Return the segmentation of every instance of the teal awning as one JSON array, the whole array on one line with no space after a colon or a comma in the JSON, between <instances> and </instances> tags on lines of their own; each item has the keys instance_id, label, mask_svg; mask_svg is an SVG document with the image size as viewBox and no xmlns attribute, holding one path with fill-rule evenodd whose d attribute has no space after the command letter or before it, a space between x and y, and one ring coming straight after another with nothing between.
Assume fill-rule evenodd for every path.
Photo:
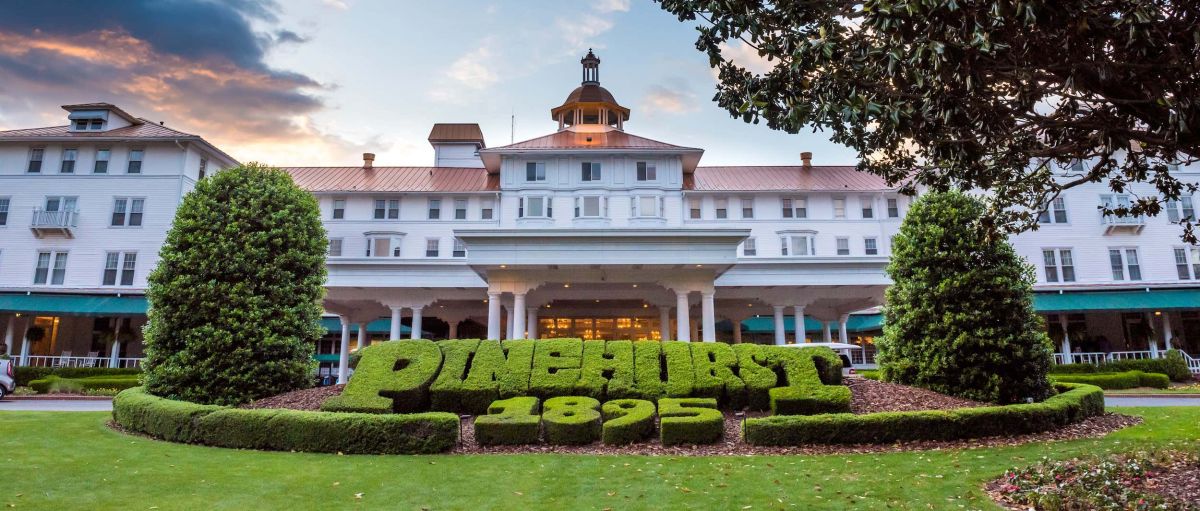
<instances>
[{"instance_id":1,"label":"teal awning","mask_svg":"<svg viewBox=\"0 0 1200 511\"><path fill-rule=\"evenodd\" d=\"M1200 289L1154 289L1131 291L1096 291L1053 293L1037 293L1034 297L1035 310L1042 313L1059 312L1115 311L1146 311L1170 309L1200 309Z\"/></svg>"},{"instance_id":2,"label":"teal awning","mask_svg":"<svg viewBox=\"0 0 1200 511\"><path fill-rule=\"evenodd\" d=\"M879 330L882 328L882 314L858 314L849 316L847 323L847 332L863 332ZM774 333L774 318L770 316L760 316L747 319L742 322L743 330L748 333ZM823 327L819 321L810 317L805 317L805 331L814 332L820 332ZM794 333L794 316L788 315L784 317L785 331ZM724 331L731 331L731 323L726 321L717 327ZM836 324L831 327L836 330Z\"/></svg>"},{"instance_id":3,"label":"teal awning","mask_svg":"<svg viewBox=\"0 0 1200 511\"><path fill-rule=\"evenodd\" d=\"M340 354L315 354L314 359L319 362L340 362Z\"/></svg>"},{"instance_id":4,"label":"teal awning","mask_svg":"<svg viewBox=\"0 0 1200 511\"><path fill-rule=\"evenodd\" d=\"M390 318L381 318L368 323L367 328L368 333L373 335L380 334L390 334L391 321ZM340 334L341 328L341 324L338 318L323 317L321 320L323 327L331 334ZM402 336L407 337L411 331L410 327L402 324L400 330ZM350 324L352 335L356 335L358 326L357 323Z\"/></svg>"},{"instance_id":5,"label":"teal awning","mask_svg":"<svg viewBox=\"0 0 1200 511\"><path fill-rule=\"evenodd\" d=\"M0 312L10 312L32 314L80 316L123 316L146 315L148 307L146 298L141 296L88 295L43 293L39 294L0 294Z\"/></svg>"}]
</instances>

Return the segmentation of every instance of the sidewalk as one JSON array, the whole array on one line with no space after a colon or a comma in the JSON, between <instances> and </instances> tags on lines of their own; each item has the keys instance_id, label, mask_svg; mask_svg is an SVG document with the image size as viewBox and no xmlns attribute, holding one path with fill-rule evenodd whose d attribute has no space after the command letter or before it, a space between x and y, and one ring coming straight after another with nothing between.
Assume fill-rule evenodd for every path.
<instances>
[{"instance_id":1,"label":"sidewalk","mask_svg":"<svg viewBox=\"0 0 1200 511\"><path fill-rule=\"evenodd\" d=\"M61 399L24 399L20 400L6 399L0 402L0 413L7 411L56 411L79 412L112 411L112 399L65 400Z\"/></svg>"}]
</instances>

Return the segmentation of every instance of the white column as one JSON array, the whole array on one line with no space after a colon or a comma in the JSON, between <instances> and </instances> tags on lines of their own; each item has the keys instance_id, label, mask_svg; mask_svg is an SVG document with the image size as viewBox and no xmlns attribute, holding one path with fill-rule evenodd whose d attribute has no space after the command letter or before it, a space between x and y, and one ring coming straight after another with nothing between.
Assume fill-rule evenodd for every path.
<instances>
[{"instance_id":1,"label":"white column","mask_svg":"<svg viewBox=\"0 0 1200 511\"><path fill-rule=\"evenodd\" d=\"M538 339L538 307L534 306L532 307L527 307L526 323L527 337L529 339Z\"/></svg>"},{"instance_id":2,"label":"white column","mask_svg":"<svg viewBox=\"0 0 1200 511\"><path fill-rule=\"evenodd\" d=\"M364 348L366 343L367 343L368 335L367 331L368 321L360 321L358 325L357 342L358 349L360 350Z\"/></svg>"},{"instance_id":3,"label":"white column","mask_svg":"<svg viewBox=\"0 0 1200 511\"><path fill-rule=\"evenodd\" d=\"M806 342L805 325L805 306L794 306L794 321L795 325L794 329L795 335L795 343L800 344Z\"/></svg>"},{"instance_id":4,"label":"white column","mask_svg":"<svg viewBox=\"0 0 1200 511\"><path fill-rule=\"evenodd\" d=\"M822 321L823 329L823 342L827 343L832 342L831 327L831 322L827 321Z\"/></svg>"},{"instance_id":5,"label":"white column","mask_svg":"<svg viewBox=\"0 0 1200 511\"><path fill-rule=\"evenodd\" d=\"M784 316L785 306L777 305L772 307L774 308L775 345L782 345L786 344L786 340Z\"/></svg>"},{"instance_id":6,"label":"white column","mask_svg":"<svg viewBox=\"0 0 1200 511\"><path fill-rule=\"evenodd\" d=\"M526 297L525 293L514 293L513 307L510 314L510 319L512 322L512 338L517 339L526 339L526 322L527 316L526 305Z\"/></svg>"},{"instance_id":7,"label":"white column","mask_svg":"<svg viewBox=\"0 0 1200 511\"><path fill-rule=\"evenodd\" d=\"M423 306L412 306L411 339L422 339L422 332Z\"/></svg>"},{"instance_id":8,"label":"white column","mask_svg":"<svg viewBox=\"0 0 1200 511\"><path fill-rule=\"evenodd\" d=\"M16 321L16 315L10 315L7 320L4 341L6 347L5 355L11 358L13 350L14 324Z\"/></svg>"},{"instance_id":9,"label":"white column","mask_svg":"<svg viewBox=\"0 0 1200 511\"><path fill-rule=\"evenodd\" d=\"M500 319L500 293L488 292L488 317L487 338L490 340L499 340L501 332Z\"/></svg>"},{"instance_id":10,"label":"white column","mask_svg":"<svg viewBox=\"0 0 1200 511\"><path fill-rule=\"evenodd\" d=\"M28 366L29 346L29 342L25 334L28 327L29 320L27 318L23 318L18 327L18 332L22 341L22 346L20 354L20 366Z\"/></svg>"},{"instance_id":11,"label":"white column","mask_svg":"<svg viewBox=\"0 0 1200 511\"><path fill-rule=\"evenodd\" d=\"M715 294L712 292L706 292L702 294L701 306L702 310L702 342L716 342L715 321Z\"/></svg>"},{"instance_id":12,"label":"white column","mask_svg":"<svg viewBox=\"0 0 1200 511\"><path fill-rule=\"evenodd\" d=\"M843 314L839 319L839 342L844 343L849 343L848 328L848 322L849 314Z\"/></svg>"},{"instance_id":13,"label":"white column","mask_svg":"<svg viewBox=\"0 0 1200 511\"><path fill-rule=\"evenodd\" d=\"M1173 349L1172 346L1173 330L1170 318L1170 312L1164 311L1162 314L1162 320L1163 324L1162 327L1164 342L1164 346L1165 350L1169 350Z\"/></svg>"},{"instance_id":14,"label":"white column","mask_svg":"<svg viewBox=\"0 0 1200 511\"><path fill-rule=\"evenodd\" d=\"M121 342L120 337L121 318L115 318L114 332L114 336L109 359L109 368L117 368L119 365L119 355Z\"/></svg>"},{"instance_id":15,"label":"white column","mask_svg":"<svg viewBox=\"0 0 1200 511\"><path fill-rule=\"evenodd\" d=\"M448 330L448 339L456 339L458 336L458 327L460 320L456 318L448 318L447 321L449 327Z\"/></svg>"},{"instance_id":16,"label":"white column","mask_svg":"<svg viewBox=\"0 0 1200 511\"><path fill-rule=\"evenodd\" d=\"M339 384L347 383L349 356L349 346L350 328L349 319L344 315L339 317L341 325L341 333L339 357L338 375L337 382Z\"/></svg>"},{"instance_id":17,"label":"white column","mask_svg":"<svg viewBox=\"0 0 1200 511\"><path fill-rule=\"evenodd\" d=\"M1158 341L1152 320L1153 316L1149 312L1143 313L1143 315L1146 326L1150 329L1150 334L1147 340L1151 358L1159 358Z\"/></svg>"},{"instance_id":18,"label":"white column","mask_svg":"<svg viewBox=\"0 0 1200 511\"><path fill-rule=\"evenodd\" d=\"M659 306L660 318L660 340L668 340L671 338L670 317L670 307L661 305Z\"/></svg>"},{"instance_id":19,"label":"white column","mask_svg":"<svg viewBox=\"0 0 1200 511\"><path fill-rule=\"evenodd\" d=\"M507 315L505 329L505 339L514 339L514 310L511 304L506 306L506 313Z\"/></svg>"},{"instance_id":20,"label":"white column","mask_svg":"<svg viewBox=\"0 0 1200 511\"><path fill-rule=\"evenodd\" d=\"M1066 314L1059 314L1058 318L1063 337L1061 341L1061 351L1062 349L1064 363L1072 363L1072 349L1069 336L1068 325L1068 319Z\"/></svg>"},{"instance_id":21,"label":"white column","mask_svg":"<svg viewBox=\"0 0 1200 511\"><path fill-rule=\"evenodd\" d=\"M688 293L677 291L676 294L677 301L676 308L676 313L677 331L676 340L683 341L690 341L690 335Z\"/></svg>"},{"instance_id":22,"label":"white column","mask_svg":"<svg viewBox=\"0 0 1200 511\"><path fill-rule=\"evenodd\" d=\"M396 340L401 339L401 323L403 307L391 307L391 320L389 340Z\"/></svg>"}]
</instances>

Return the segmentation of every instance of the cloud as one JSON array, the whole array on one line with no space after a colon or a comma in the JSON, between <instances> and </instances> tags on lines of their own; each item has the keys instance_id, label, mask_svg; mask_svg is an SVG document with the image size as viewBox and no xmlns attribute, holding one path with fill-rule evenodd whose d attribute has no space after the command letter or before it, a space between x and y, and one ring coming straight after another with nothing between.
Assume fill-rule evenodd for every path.
<instances>
[{"instance_id":1,"label":"cloud","mask_svg":"<svg viewBox=\"0 0 1200 511\"><path fill-rule=\"evenodd\" d=\"M300 35L295 32L288 30L278 30L275 35L275 44L294 43L303 43L308 41L308 38Z\"/></svg>"},{"instance_id":2,"label":"cloud","mask_svg":"<svg viewBox=\"0 0 1200 511\"><path fill-rule=\"evenodd\" d=\"M562 50L564 54L574 56L589 48L601 48L605 46L594 41L597 37L613 28L615 23L607 17L593 14L585 14L578 18L558 18L554 23L563 41Z\"/></svg>"},{"instance_id":3,"label":"cloud","mask_svg":"<svg viewBox=\"0 0 1200 511\"><path fill-rule=\"evenodd\" d=\"M630 10L630 0L600 0L593 3L593 5L595 10L602 13L613 12L626 12Z\"/></svg>"},{"instance_id":4,"label":"cloud","mask_svg":"<svg viewBox=\"0 0 1200 511\"><path fill-rule=\"evenodd\" d=\"M766 58L759 55L756 49L740 41L734 41L720 44L722 56L737 65L757 74L764 74L772 70L777 62L768 61Z\"/></svg>"},{"instance_id":5,"label":"cloud","mask_svg":"<svg viewBox=\"0 0 1200 511\"><path fill-rule=\"evenodd\" d=\"M443 71L440 79L435 80L434 85L429 91L429 97L435 101L462 104L467 103L478 96L472 92L483 90L496 83L501 79L496 72L496 54L492 48L493 40L488 38L482 41L479 46L456 59Z\"/></svg>"},{"instance_id":6,"label":"cloud","mask_svg":"<svg viewBox=\"0 0 1200 511\"><path fill-rule=\"evenodd\" d=\"M641 110L651 116L656 113L680 114L698 110L699 106L695 95L680 81L674 81L672 89L662 85L653 85L642 100Z\"/></svg>"}]
</instances>

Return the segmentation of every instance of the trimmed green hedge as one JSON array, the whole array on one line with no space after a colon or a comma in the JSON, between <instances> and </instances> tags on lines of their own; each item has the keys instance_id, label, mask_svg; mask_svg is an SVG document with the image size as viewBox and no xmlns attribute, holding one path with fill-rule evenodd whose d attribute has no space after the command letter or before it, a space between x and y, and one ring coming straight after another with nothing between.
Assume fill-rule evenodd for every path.
<instances>
[{"instance_id":1,"label":"trimmed green hedge","mask_svg":"<svg viewBox=\"0 0 1200 511\"><path fill-rule=\"evenodd\" d=\"M654 431L655 406L653 402L637 399L619 399L606 402L602 405L603 424L602 429L602 442L607 445L622 445L642 441L650 437Z\"/></svg>"},{"instance_id":2,"label":"trimmed green hedge","mask_svg":"<svg viewBox=\"0 0 1200 511\"><path fill-rule=\"evenodd\" d=\"M501 345L506 355L506 370L499 383L500 398L522 397L528 395L530 375L532 370L532 362L536 340L503 340Z\"/></svg>"},{"instance_id":3,"label":"trimmed green hedge","mask_svg":"<svg viewBox=\"0 0 1200 511\"><path fill-rule=\"evenodd\" d=\"M857 370L856 374L864 378L877 381L881 381L881 376L880 371L876 370Z\"/></svg>"},{"instance_id":4,"label":"trimmed green hedge","mask_svg":"<svg viewBox=\"0 0 1200 511\"><path fill-rule=\"evenodd\" d=\"M448 340L437 343L443 354L443 366L437 378L430 387L431 405L433 410L480 415L486 413L490 404L499 398L499 380L497 376L503 374L505 361L502 347L495 341L472 340Z\"/></svg>"},{"instance_id":5,"label":"trimmed green hedge","mask_svg":"<svg viewBox=\"0 0 1200 511\"><path fill-rule=\"evenodd\" d=\"M1071 374L1114 373L1132 371L1142 371L1148 373L1166 374L1171 381L1182 382L1188 382L1194 379L1180 350L1171 349L1167 351L1160 359L1136 359L1112 361L1097 365L1085 363L1062 364L1051 366L1050 375Z\"/></svg>"},{"instance_id":6,"label":"trimmed green hedge","mask_svg":"<svg viewBox=\"0 0 1200 511\"><path fill-rule=\"evenodd\" d=\"M426 340L405 340L401 341L390 341L366 347L362 351L371 355L364 358L341 395L327 399L321 406L322 411L373 413L409 413L427 410L430 402L428 390L442 363L442 352L433 342Z\"/></svg>"},{"instance_id":7,"label":"trimmed green hedge","mask_svg":"<svg viewBox=\"0 0 1200 511\"><path fill-rule=\"evenodd\" d=\"M83 378L64 378L54 375L29 382L28 386L39 394L54 393L81 393L86 390L110 389L123 390L139 386L140 375L110 376L95 376Z\"/></svg>"},{"instance_id":8,"label":"trimmed green hedge","mask_svg":"<svg viewBox=\"0 0 1200 511\"><path fill-rule=\"evenodd\" d=\"M113 399L113 419L126 429L170 441L203 444L218 447L245 448L292 451L368 454L418 454L443 452L452 448L458 439L459 418L450 413L389 414L341 413L267 409L237 409L171 400L151 395L139 387L123 391Z\"/></svg>"},{"instance_id":9,"label":"trimmed green hedge","mask_svg":"<svg viewBox=\"0 0 1200 511\"><path fill-rule=\"evenodd\" d=\"M658 401L660 424L660 442L665 446L688 444L705 444L718 442L722 437L724 429L724 415L717 409L717 400L712 398L665 398Z\"/></svg>"},{"instance_id":10,"label":"trimmed green hedge","mask_svg":"<svg viewBox=\"0 0 1200 511\"><path fill-rule=\"evenodd\" d=\"M601 399L620 399L634 397L634 354L632 341L584 341L581 375L575 386L576 394Z\"/></svg>"},{"instance_id":11,"label":"trimmed green hedge","mask_svg":"<svg viewBox=\"0 0 1200 511\"><path fill-rule=\"evenodd\" d=\"M745 382L734 373L738 367L738 356L729 344L721 343L702 343L692 346L692 355L694 374L693 396L717 398L724 407L737 409L744 408L747 402Z\"/></svg>"},{"instance_id":12,"label":"trimmed green hedge","mask_svg":"<svg viewBox=\"0 0 1200 511\"><path fill-rule=\"evenodd\" d=\"M850 411L851 393L848 387L840 386L813 386L800 386L778 387L770 389L770 409L773 415L811 415L833 413L845 413Z\"/></svg>"},{"instance_id":13,"label":"trimmed green hedge","mask_svg":"<svg viewBox=\"0 0 1200 511\"><path fill-rule=\"evenodd\" d=\"M745 386L747 408L760 411L769 409L770 405L769 391L778 384L779 377L773 369L770 357L761 345L744 343L733 345L732 349L738 357L738 374Z\"/></svg>"},{"instance_id":14,"label":"trimmed green hedge","mask_svg":"<svg viewBox=\"0 0 1200 511\"><path fill-rule=\"evenodd\" d=\"M62 378L83 378L101 376L126 376L143 374L140 368L114 368L82 367L63 367L59 368L43 367L22 367L13 367L15 384L19 386L28 386L33 380L42 379L52 375Z\"/></svg>"},{"instance_id":15,"label":"trimmed green hedge","mask_svg":"<svg viewBox=\"0 0 1200 511\"><path fill-rule=\"evenodd\" d=\"M575 387L580 377L583 343L582 339L549 339L536 341L533 358L533 363L529 381L529 394L544 399L560 396L571 396L575 391Z\"/></svg>"},{"instance_id":16,"label":"trimmed green hedge","mask_svg":"<svg viewBox=\"0 0 1200 511\"><path fill-rule=\"evenodd\" d=\"M773 415L804 415L849 412L851 395L849 388L841 385L841 360L830 348L784 348L769 352L768 359L773 361L781 371L786 381L786 386L772 388L768 392L770 409Z\"/></svg>"},{"instance_id":17,"label":"trimmed green hedge","mask_svg":"<svg viewBox=\"0 0 1200 511\"><path fill-rule=\"evenodd\" d=\"M633 343L634 353L634 392L637 398L655 401L663 396L665 385L665 376L662 365L662 343L657 341L638 341Z\"/></svg>"},{"instance_id":18,"label":"trimmed green hedge","mask_svg":"<svg viewBox=\"0 0 1200 511\"><path fill-rule=\"evenodd\" d=\"M743 433L745 441L755 445L790 446L803 444L860 443L888 443L927 440L947 440L993 436L1006 436L1038 432L1059 428L1092 416L1103 414L1104 398L1102 389L1091 385L1061 383L1054 385L1062 392L1040 403L982 407L940 411L896 412L856 415L845 413L810 416L785 415L746 419Z\"/></svg>"},{"instance_id":19,"label":"trimmed green hedge","mask_svg":"<svg viewBox=\"0 0 1200 511\"><path fill-rule=\"evenodd\" d=\"M515 397L493 402L489 407L488 414L477 417L474 423L475 441L481 445L513 445L538 443L540 430L539 399L534 397Z\"/></svg>"},{"instance_id":20,"label":"trimmed green hedge","mask_svg":"<svg viewBox=\"0 0 1200 511\"><path fill-rule=\"evenodd\" d=\"M1170 381L1166 374L1148 373L1140 371L1127 371L1119 373L1062 374L1053 374L1049 376L1054 382L1069 383L1076 383L1092 385L1108 390L1127 389L1142 387L1165 389L1169 387Z\"/></svg>"},{"instance_id":21,"label":"trimmed green hedge","mask_svg":"<svg viewBox=\"0 0 1200 511\"><path fill-rule=\"evenodd\" d=\"M600 411L600 402L593 398L581 396L562 396L546 400L542 416L545 433L546 442L550 444L573 445L589 444L600 438L602 430L602 417Z\"/></svg>"}]
</instances>

